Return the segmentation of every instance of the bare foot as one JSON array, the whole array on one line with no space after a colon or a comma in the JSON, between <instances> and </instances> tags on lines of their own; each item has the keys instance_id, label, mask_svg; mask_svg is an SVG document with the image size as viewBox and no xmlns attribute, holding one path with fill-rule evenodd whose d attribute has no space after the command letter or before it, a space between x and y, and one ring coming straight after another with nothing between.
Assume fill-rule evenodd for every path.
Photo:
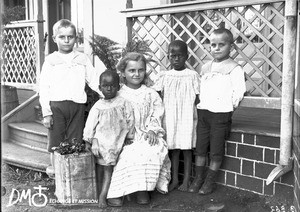
<instances>
[{"instance_id":1,"label":"bare foot","mask_svg":"<svg viewBox=\"0 0 300 212\"><path fill-rule=\"evenodd\" d=\"M176 182L174 181L169 185L168 190L170 192L173 190L178 187L179 182L178 181Z\"/></svg>"},{"instance_id":2,"label":"bare foot","mask_svg":"<svg viewBox=\"0 0 300 212\"><path fill-rule=\"evenodd\" d=\"M188 183L185 183L181 184L178 188L178 190L185 192L188 191L189 186Z\"/></svg>"},{"instance_id":3,"label":"bare foot","mask_svg":"<svg viewBox=\"0 0 300 212\"><path fill-rule=\"evenodd\" d=\"M106 198L102 198L100 195L99 198L98 207L103 209L107 207L108 206L106 200Z\"/></svg>"}]
</instances>

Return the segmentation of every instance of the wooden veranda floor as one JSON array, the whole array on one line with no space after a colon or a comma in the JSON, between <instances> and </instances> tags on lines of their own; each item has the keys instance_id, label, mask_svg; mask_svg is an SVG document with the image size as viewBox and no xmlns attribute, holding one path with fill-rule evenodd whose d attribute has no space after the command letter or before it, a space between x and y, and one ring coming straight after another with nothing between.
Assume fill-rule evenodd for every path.
<instances>
[{"instance_id":1,"label":"wooden veranda floor","mask_svg":"<svg viewBox=\"0 0 300 212\"><path fill-rule=\"evenodd\" d=\"M232 129L233 132L244 132L253 134L268 135L279 136L280 134L280 117L281 113L280 110L273 109L257 108L240 107L234 112L233 116Z\"/></svg>"}]
</instances>

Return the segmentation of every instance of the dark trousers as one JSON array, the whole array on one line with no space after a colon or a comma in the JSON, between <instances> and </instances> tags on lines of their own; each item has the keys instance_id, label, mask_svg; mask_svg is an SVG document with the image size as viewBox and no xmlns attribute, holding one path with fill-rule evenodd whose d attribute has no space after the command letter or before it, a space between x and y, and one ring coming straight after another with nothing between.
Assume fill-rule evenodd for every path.
<instances>
[{"instance_id":1,"label":"dark trousers","mask_svg":"<svg viewBox=\"0 0 300 212\"><path fill-rule=\"evenodd\" d=\"M60 143L66 140L70 141L74 138L76 138L77 142L81 142L83 137L84 121L85 105L76 103L72 101L50 101L50 105L53 115L52 114L53 120L53 125L51 129L49 129L48 134L49 142L47 148L49 152L53 152L52 147L59 146Z\"/></svg>"},{"instance_id":2,"label":"dark trousers","mask_svg":"<svg viewBox=\"0 0 300 212\"><path fill-rule=\"evenodd\" d=\"M215 113L205 110L197 109L198 116L197 131L197 140L195 154L201 156L205 157L209 150L210 154L210 159L216 161L221 161L224 155L225 147L225 141L228 137L230 133L231 125L232 112L220 113Z\"/></svg>"}]
</instances>

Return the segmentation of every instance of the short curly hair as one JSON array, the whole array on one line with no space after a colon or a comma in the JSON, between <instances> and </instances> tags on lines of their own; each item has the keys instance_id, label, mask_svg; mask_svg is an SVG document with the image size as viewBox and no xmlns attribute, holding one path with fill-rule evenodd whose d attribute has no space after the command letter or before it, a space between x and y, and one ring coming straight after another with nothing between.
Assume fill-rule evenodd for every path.
<instances>
[{"instance_id":1,"label":"short curly hair","mask_svg":"<svg viewBox=\"0 0 300 212\"><path fill-rule=\"evenodd\" d=\"M124 73L129 61L137 61L135 62L141 61L143 62L145 66L145 71L147 68L148 61L143 54L135 52L129 52L120 60L116 67L117 71L118 71L121 73L121 77L120 78L122 83L126 84L125 76L124 78L122 75L122 73ZM149 77L148 73L146 71L146 74L144 80L143 79L142 84L148 85Z\"/></svg>"}]
</instances>

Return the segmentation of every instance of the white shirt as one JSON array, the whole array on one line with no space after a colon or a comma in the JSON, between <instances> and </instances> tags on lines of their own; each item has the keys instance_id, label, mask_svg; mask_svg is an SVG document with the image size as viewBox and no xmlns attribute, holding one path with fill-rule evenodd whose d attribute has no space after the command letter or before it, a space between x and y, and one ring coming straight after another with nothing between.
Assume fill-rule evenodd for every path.
<instances>
[{"instance_id":1,"label":"white shirt","mask_svg":"<svg viewBox=\"0 0 300 212\"><path fill-rule=\"evenodd\" d=\"M50 101L60 101L69 100L78 103L85 103L87 100L87 96L85 92L85 82L94 90L100 94L99 88L98 90L100 72L96 71L89 59L85 54L78 52L74 51L68 54L62 54L58 52L55 52L47 56L43 65L40 77L40 84L39 88L40 102L42 108L42 112L44 117L52 114L50 107Z\"/></svg>"},{"instance_id":2,"label":"white shirt","mask_svg":"<svg viewBox=\"0 0 300 212\"><path fill-rule=\"evenodd\" d=\"M244 72L241 66L231 59L226 60L218 63L213 61L204 64L200 73L201 80L200 89L200 102L197 106L198 109L203 109L208 110L212 112L230 112L234 110L242 99L246 90Z\"/></svg>"}]
</instances>

